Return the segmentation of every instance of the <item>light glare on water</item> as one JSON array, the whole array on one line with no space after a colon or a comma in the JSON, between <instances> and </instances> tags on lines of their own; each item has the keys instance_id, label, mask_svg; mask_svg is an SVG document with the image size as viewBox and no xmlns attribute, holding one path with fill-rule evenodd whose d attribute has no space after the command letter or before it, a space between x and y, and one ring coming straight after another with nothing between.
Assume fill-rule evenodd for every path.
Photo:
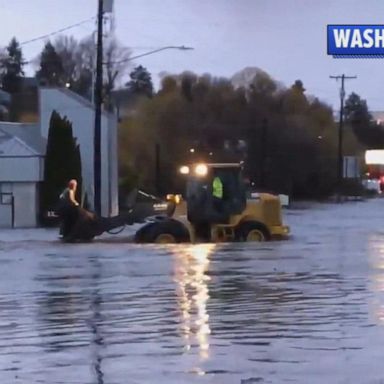
<instances>
[{"instance_id":1,"label":"light glare on water","mask_svg":"<svg viewBox=\"0 0 384 384\"><path fill-rule=\"evenodd\" d=\"M185 351L191 351L195 336L198 347L201 360L209 358L209 334L211 333L209 325L209 316L207 310L207 302L209 298L208 282L210 278L207 274L209 266L209 257L215 248L215 244L200 244L187 247L181 251L177 250L175 253L175 275L174 280L177 285L178 302L181 316L182 328L185 340ZM205 373L200 369L196 371L200 374Z\"/></svg>"}]
</instances>

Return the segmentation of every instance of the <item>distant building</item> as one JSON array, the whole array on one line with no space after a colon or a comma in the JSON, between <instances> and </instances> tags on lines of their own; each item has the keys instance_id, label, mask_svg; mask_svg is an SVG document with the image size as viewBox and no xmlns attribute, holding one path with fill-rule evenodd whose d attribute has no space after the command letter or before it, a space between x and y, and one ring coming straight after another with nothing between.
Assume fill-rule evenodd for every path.
<instances>
[{"instance_id":1,"label":"distant building","mask_svg":"<svg viewBox=\"0 0 384 384\"><path fill-rule=\"evenodd\" d=\"M67 89L57 88L40 88L39 93L39 122L30 124L4 122L0 122L0 227L34 227L38 225L39 205L39 192L44 173L44 159L51 115L54 110L72 123L73 133L80 147L82 166L83 188L88 197L88 201L93 205L94 197L93 145L94 129L94 108L90 102ZM118 189L117 152L117 117L111 114L103 113L102 118L101 143L102 171L101 180L102 215L106 216L118 214Z\"/></svg>"},{"instance_id":2,"label":"distant building","mask_svg":"<svg viewBox=\"0 0 384 384\"><path fill-rule=\"evenodd\" d=\"M371 112L373 119L378 125L384 124L384 111L373 111L375 112Z\"/></svg>"}]
</instances>

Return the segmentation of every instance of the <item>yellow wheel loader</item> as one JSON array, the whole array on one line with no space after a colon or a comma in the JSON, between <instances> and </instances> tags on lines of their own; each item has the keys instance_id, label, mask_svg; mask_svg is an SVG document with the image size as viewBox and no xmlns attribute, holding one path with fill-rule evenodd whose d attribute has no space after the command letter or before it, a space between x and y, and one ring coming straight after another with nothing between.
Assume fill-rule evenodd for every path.
<instances>
[{"instance_id":1,"label":"yellow wheel loader","mask_svg":"<svg viewBox=\"0 0 384 384\"><path fill-rule=\"evenodd\" d=\"M237 163L201 163L180 167L180 172L187 176L187 182L185 200L178 195L169 195L167 199L174 202L174 211L168 216L162 216L156 217L139 229L135 235L135 242L145 243L219 242L242 241L263 241L286 238L289 233L289 227L282 224L281 202L278 196L266 193L248 195L242 175L242 165ZM213 192L213 181L219 177L222 187L222 197L218 199Z\"/></svg>"}]
</instances>

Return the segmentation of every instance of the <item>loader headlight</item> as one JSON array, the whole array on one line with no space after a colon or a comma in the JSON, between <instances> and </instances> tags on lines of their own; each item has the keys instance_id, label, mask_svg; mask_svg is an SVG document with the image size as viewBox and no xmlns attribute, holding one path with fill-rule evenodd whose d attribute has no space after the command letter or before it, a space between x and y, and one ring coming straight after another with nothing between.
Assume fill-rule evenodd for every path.
<instances>
[{"instance_id":1,"label":"loader headlight","mask_svg":"<svg viewBox=\"0 0 384 384\"><path fill-rule=\"evenodd\" d=\"M187 166L181 166L179 170L180 173L184 175L188 175L190 171L189 167Z\"/></svg>"},{"instance_id":2,"label":"loader headlight","mask_svg":"<svg viewBox=\"0 0 384 384\"><path fill-rule=\"evenodd\" d=\"M208 172L208 168L206 164L197 164L195 168L195 174L198 176L206 176Z\"/></svg>"},{"instance_id":3,"label":"loader headlight","mask_svg":"<svg viewBox=\"0 0 384 384\"><path fill-rule=\"evenodd\" d=\"M166 199L168 201L170 201L176 204L179 204L181 201L182 200L182 196L179 194L167 194Z\"/></svg>"}]
</instances>

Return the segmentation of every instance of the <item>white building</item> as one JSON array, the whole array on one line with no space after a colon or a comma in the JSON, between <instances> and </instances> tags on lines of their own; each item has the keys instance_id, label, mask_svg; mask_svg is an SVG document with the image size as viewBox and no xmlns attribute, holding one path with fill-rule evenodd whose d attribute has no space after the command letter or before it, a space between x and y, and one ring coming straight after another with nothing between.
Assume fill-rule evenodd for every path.
<instances>
[{"instance_id":1,"label":"white building","mask_svg":"<svg viewBox=\"0 0 384 384\"><path fill-rule=\"evenodd\" d=\"M42 153L45 148L45 143L43 139L39 134L39 125L27 124L0 123L0 227L35 227L37 224L38 208L38 185L43 179L43 163L44 159ZM25 143L29 140L29 144Z\"/></svg>"},{"instance_id":2,"label":"white building","mask_svg":"<svg viewBox=\"0 0 384 384\"><path fill-rule=\"evenodd\" d=\"M88 196L88 200L92 206L94 199L94 169L93 165L94 157L93 145L94 141L94 109L91 103L67 89L49 88L41 88L39 94L39 101L40 111L38 124L25 124L0 122L0 227L33 227L38 224L37 220L39 208L38 203L38 197L39 183L43 180L44 168L44 159L51 115L54 110L72 123L73 133L80 147L82 165L83 187ZM117 150L117 120L114 115L102 113L101 142L101 157L102 161L101 184L102 216L108 216L118 214L118 185Z\"/></svg>"}]
</instances>

